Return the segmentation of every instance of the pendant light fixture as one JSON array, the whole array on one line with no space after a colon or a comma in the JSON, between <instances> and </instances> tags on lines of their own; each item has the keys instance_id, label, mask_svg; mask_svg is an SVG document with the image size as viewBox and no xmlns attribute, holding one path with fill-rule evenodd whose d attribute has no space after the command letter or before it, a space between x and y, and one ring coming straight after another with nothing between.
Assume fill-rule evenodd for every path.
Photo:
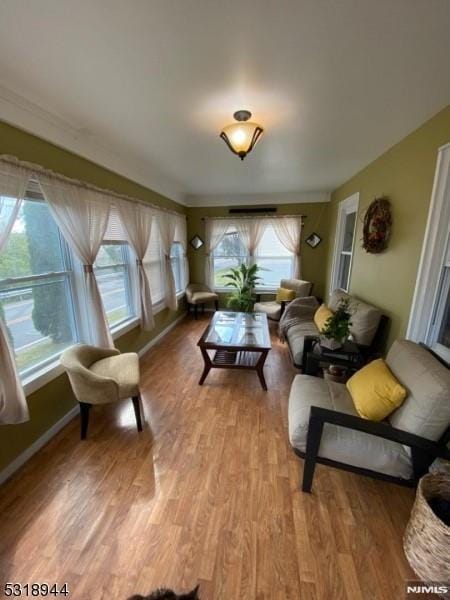
<instances>
[{"instance_id":1,"label":"pendant light fixture","mask_svg":"<svg viewBox=\"0 0 450 600\"><path fill-rule=\"evenodd\" d=\"M241 160L252 150L263 132L263 128L256 123L250 121L251 113L247 110L239 110L233 114L236 123L225 126L220 134L220 136L226 143L232 152L239 156Z\"/></svg>"}]
</instances>

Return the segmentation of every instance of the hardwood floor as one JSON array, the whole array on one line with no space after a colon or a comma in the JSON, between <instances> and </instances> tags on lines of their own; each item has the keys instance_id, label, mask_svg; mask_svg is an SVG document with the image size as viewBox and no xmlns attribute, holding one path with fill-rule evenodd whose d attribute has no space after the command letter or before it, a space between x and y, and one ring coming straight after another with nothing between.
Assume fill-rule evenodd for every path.
<instances>
[{"instance_id":1,"label":"hardwood floor","mask_svg":"<svg viewBox=\"0 0 450 600\"><path fill-rule=\"evenodd\" d=\"M196 344L206 324L207 316L196 321L185 319L142 359L142 390L145 417L144 432L137 434L131 401L92 409L88 440L79 441L79 422L76 418L0 489L0 582L68 582L71 600L125 599L133 593L146 593L162 585L185 591L200 583L201 599L391 600L404 597L404 581L413 577L403 555L402 536L414 499L413 491L318 465L312 495L303 494L299 488L303 462L290 451L287 434L287 397L294 373L286 348L274 337L265 370L269 392L262 391L256 373L212 370L202 388L197 384L204 365Z\"/></svg>"}]
</instances>

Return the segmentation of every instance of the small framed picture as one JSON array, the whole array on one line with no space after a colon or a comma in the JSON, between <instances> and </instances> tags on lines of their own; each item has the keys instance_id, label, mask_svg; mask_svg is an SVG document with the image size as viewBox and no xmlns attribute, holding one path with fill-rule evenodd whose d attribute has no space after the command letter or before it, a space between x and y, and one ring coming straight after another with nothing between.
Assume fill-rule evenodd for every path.
<instances>
[{"instance_id":1,"label":"small framed picture","mask_svg":"<svg viewBox=\"0 0 450 600\"><path fill-rule=\"evenodd\" d=\"M322 239L317 233L313 232L305 241L311 248L315 248L319 245L322 240Z\"/></svg>"},{"instance_id":2,"label":"small framed picture","mask_svg":"<svg viewBox=\"0 0 450 600\"><path fill-rule=\"evenodd\" d=\"M202 239L197 235L195 235L190 241L190 245L196 250L197 250L202 247L204 243Z\"/></svg>"}]
</instances>

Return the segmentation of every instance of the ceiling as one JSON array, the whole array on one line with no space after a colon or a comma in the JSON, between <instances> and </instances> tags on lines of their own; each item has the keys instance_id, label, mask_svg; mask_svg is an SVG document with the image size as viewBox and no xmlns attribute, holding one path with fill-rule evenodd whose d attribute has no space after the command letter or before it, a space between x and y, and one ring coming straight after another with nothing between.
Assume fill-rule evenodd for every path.
<instances>
[{"instance_id":1,"label":"ceiling","mask_svg":"<svg viewBox=\"0 0 450 600\"><path fill-rule=\"evenodd\" d=\"M309 192L329 192L450 102L450 0L106 0L2 0L0 6L0 118L29 130L172 197L191 204L221 203L221 198L248 197L257 203L259 193L281 202L283 197L306 199ZM219 138L220 128L231 121L234 110L247 108L266 130L260 142L242 163Z\"/></svg>"}]
</instances>

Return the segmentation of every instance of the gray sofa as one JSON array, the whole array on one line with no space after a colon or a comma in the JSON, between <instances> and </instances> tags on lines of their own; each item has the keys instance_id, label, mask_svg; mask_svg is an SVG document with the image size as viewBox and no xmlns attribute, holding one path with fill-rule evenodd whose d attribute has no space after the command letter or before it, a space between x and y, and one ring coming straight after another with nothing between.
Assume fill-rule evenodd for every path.
<instances>
[{"instance_id":1,"label":"gray sofa","mask_svg":"<svg viewBox=\"0 0 450 600\"><path fill-rule=\"evenodd\" d=\"M446 446L450 417L450 371L425 348L410 341L403 340L394 342L386 358L386 362L391 371L407 390L406 400L384 422L376 423L359 417L347 387L342 384L307 375L296 375L292 385L289 400L289 434L290 442L296 453L306 458L303 489L310 492L315 462L321 463L388 480L407 484L412 483L425 472L435 456L449 456Z\"/></svg>"},{"instance_id":2,"label":"gray sofa","mask_svg":"<svg viewBox=\"0 0 450 600\"><path fill-rule=\"evenodd\" d=\"M314 297L300 298L291 302L285 311L280 322L280 335L288 344L293 363L297 368L302 368L304 341L305 336L318 335L319 331L314 323L314 314L319 306L318 300ZM331 310L335 311L342 299L349 299L352 312L352 319L351 333L354 341L362 348L370 348L377 332L382 318L381 310L341 290L336 290L331 294L328 305Z\"/></svg>"}]
</instances>

